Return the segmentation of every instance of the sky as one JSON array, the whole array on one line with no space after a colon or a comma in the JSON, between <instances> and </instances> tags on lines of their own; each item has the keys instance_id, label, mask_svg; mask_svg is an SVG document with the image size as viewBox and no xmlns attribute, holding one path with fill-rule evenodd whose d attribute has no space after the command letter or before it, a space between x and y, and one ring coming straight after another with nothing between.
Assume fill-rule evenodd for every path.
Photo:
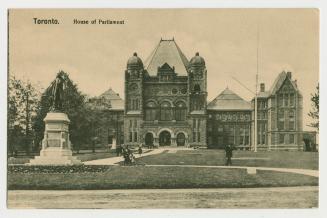
<instances>
[{"instance_id":1,"label":"sky","mask_svg":"<svg viewBox=\"0 0 327 218\"><path fill-rule=\"evenodd\" d=\"M255 75L258 68L259 83L263 82L268 90L278 74L284 70L292 72L292 77L297 80L298 87L303 95L303 126L305 130L311 130L307 125L312 121L307 115L311 108L310 94L314 92L319 79L319 11L315 9L59 9L15 9L9 11L9 73L23 79L27 79L46 88L61 69L67 72L82 92L91 96L99 95L111 87L124 98L124 73L127 61L135 51L144 62L161 39L174 39L184 54L189 60L197 51L205 60L208 73L208 101L212 100L227 87L246 100L250 100L254 95L232 78L234 77L251 90L255 90ZM120 25L98 24L73 24L74 19L91 21L95 19L112 20L124 20L124 24ZM44 19L57 19L60 24L35 24L33 18Z\"/></svg>"}]
</instances>

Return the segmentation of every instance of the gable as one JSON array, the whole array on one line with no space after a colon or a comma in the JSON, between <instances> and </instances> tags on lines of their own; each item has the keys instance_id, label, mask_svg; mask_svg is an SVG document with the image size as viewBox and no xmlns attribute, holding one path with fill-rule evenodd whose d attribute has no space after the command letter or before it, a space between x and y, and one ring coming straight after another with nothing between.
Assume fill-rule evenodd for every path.
<instances>
[{"instance_id":1,"label":"gable","mask_svg":"<svg viewBox=\"0 0 327 218\"><path fill-rule=\"evenodd\" d=\"M289 87L290 85L293 89L293 90L298 92L298 89L294 82L288 77L286 72L284 71L278 75L273 84L270 90L271 95L275 95L282 87L287 80L287 83Z\"/></svg>"},{"instance_id":2,"label":"gable","mask_svg":"<svg viewBox=\"0 0 327 218\"><path fill-rule=\"evenodd\" d=\"M287 78L286 78L280 87L278 91L277 89L277 93L282 92L284 93L295 92L296 90L291 81Z\"/></svg>"},{"instance_id":3,"label":"gable","mask_svg":"<svg viewBox=\"0 0 327 218\"><path fill-rule=\"evenodd\" d=\"M174 40L161 40L157 47L155 49L151 54L146 60L145 63L145 67L148 73L153 76L157 74L158 67L159 67L163 66L166 62L170 67L175 67L175 72L179 75L187 75L187 68L189 63L187 59L178 46Z\"/></svg>"}]
</instances>

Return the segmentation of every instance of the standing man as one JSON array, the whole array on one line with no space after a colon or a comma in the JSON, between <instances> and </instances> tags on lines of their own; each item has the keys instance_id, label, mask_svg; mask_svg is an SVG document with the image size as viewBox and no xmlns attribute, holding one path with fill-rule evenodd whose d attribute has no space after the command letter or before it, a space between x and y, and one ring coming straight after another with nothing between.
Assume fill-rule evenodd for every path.
<instances>
[{"instance_id":1,"label":"standing man","mask_svg":"<svg viewBox=\"0 0 327 218\"><path fill-rule=\"evenodd\" d=\"M232 156L232 149L231 145L227 145L225 148L226 156L226 164L224 165L229 166L233 165L232 164L231 158Z\"/></svg>"},{"instance_id":2,"label":"standing man","mask_svg":"<svg viewBox=\"0 0 327 218\"><path fill-rule=\"evenodd\" d=\"M139 155L140 156L141 156L143 152L142 149L142 145L143 144L139 145L138 151Z\"/></svg>"}]
</instances>

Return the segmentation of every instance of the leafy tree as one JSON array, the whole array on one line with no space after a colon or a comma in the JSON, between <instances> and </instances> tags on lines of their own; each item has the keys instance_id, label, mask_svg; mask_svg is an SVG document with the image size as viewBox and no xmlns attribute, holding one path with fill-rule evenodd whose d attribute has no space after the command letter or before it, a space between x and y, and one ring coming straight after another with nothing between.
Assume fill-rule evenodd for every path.
<instances>
[{"instance_id":1,"label":"leafy tree","mask_svg":"<svg viewBox=\"0 0 327 218\"><path fill-rule=\"evenodd\" d=\"M109 124L110 114L109 109L111 108L111 104L109 100L108 100L103 97L93 97L95 98L91 98L87 101L87 105L86 110L90 111L88 112L89 116L87 118L89 124L91 128L91 131L89 131L89 135L91 140L90 142L92 151L95 152L95 145L103 142L103 132L105 131L107 136L108 122Z\"/></svg>"},{"instance_id":2,"label":"leafy tree","mask_svg":"<svg viewBox=\"0 0 327 218\"><path fill-rule=\"evenodd\" d=\"M80 145L88 142L90 128L89 127L87 119L88 115L87 111L85 108L85 95L81 93L78 89L77 85L70 79L68 74L62 71L58 72L63 74L66 79L66 86L64 90L63 108L63 112L67 114L71 122L69 127L70 133L70 139L73 145L73 149L78 150ZM43 120L50 109L52 102L52 88L51 84L45 91L42 95L38 108L37 115L33 126L36 132L36 138L38 143L39 149L41 146L41 141L43 137L45 125Z\"/></svg>"},{"instance_id":3,"label":"leafy tree","mask_svg":"<svg viewBox=\"0 0 327 218\"><path fill-rule=\"evenodd\" d=\"M8 151L12 153L15 150L22 148L28 153L29 153L33 138L34 133L32 127L32 123L37 111L37 106L39 99L39 93L35 87L31 82L18 79L13 75L9 77L8 86Z\"/></svg>"},{"instance_id":4,"label":"leafy tree","mask_svg":"<svg viewBox=\"0 0 327 218\"><path fill-rule=\"evenodd\" d=\"M319 132L319 82L316 88L316 93L312 94L311 93L312 109L308 114L314 121L310 124L310 126L316 128Z\"/></svg>"}]
</instances>

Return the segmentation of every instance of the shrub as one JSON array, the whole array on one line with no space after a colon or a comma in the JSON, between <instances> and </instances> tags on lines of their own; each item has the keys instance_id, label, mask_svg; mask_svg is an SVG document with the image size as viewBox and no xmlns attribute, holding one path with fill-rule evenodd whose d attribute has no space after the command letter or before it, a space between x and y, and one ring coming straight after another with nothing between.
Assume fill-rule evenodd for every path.
<instances>
[{"instance_id":1,"label":"shrub","mask_svg":"<svg viewBox=\"0 0 327 218\"><path fill-rule=\"evenodd\" d=\"M105 172L110 170L110 166L100 165L81 165L61 166L54 166L56 165L50 166L52 165L32 166L25 165L17 166L10 166L9 164L8 169L8 174L19 173L79 173L100 172Z\"/></svg>"}]
</instances>

